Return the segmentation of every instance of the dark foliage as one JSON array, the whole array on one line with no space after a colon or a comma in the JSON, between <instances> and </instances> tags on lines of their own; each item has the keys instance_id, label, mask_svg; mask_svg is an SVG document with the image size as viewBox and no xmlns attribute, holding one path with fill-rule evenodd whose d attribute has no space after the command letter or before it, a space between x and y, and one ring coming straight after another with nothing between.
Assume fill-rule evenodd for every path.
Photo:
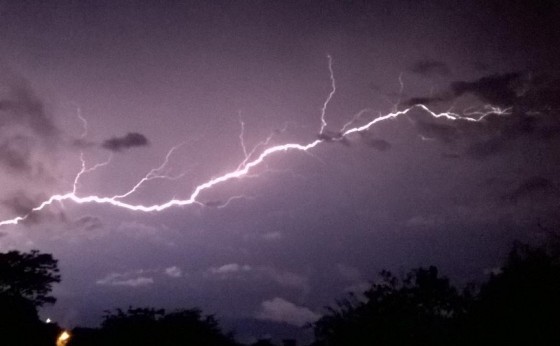
<instances>
[{"instance_id":1,"label":"dark foliage","mask_svg":"<svg viewBox=\"0 0 560 346\"><path fill-rule=\"evenodd\" d=\"M439 276L436 267L415 269L401 281L387 271L381 273L382 281L374 284L365 294L366 301L361 301L354 297L338 302L337 308L329 308L329 314L320 319L315 325L315 332L318 345L439 345L448 344L451 338L450 331L454 329L453 324L456 316L465 313L462 298L450 284L447 278Z\"/></svg>"},{"instance_id":2,"label":"dark foliage","mask_svg":"<svg viewBox=\"0 0 560 346\"><path fill-rule=\"evenodd\" d=\"M213 316L203 316L199 309L182 310L166 313L164 309L142 308L130 308L126 311L119 309L114 312L109 312L104 316L104 320L100 329L88 329L78 328L74 330L69 346L100 345L133 345L138 346L147 345L175 346L184 345L219 346L236 345L231 335L226 335L222 333L216 320Z\"/></svg>"},{"instance_id":3,"label":"dark foliage","mask_svg":"<svg viewBox=\"0 0 560 346\"><path fill-rule=\"evenodd\" d=\"M0 254L0 294L11 297L20 297L26 299L36 307L39 307L45 304L51 304L57 300L49 295L52 289L52 284L60 282L60 278L57 260L53 258L51 254L42 254L37 250L33 250L28 253L21 253L18 251L12 251Z\"/></svg>"},{"instance_id":4,"label":"dark foliage","mask_svg":"<svg viewBox=\"0 0 560 346\"><path fill-rule=\"evenodd\" d=\"M459 293L445 277L439 277L436 267L422 268L411 271L402 281L387 271L381 273L382 280L365 292L365 299L360 300L354 296L337 302L336 308L328 308L328 313L315 323L316 346L361 345L551 345L560 345L560 335L558 331L558 314L560 310L560 259L558 252L516 244L501 271L477 288L471 286Z\"/></svg>"},{"instance_id":5,"label":"dark foliage","mask_svg":"<svg viewBox=\"0 0 560 346\"><path fill-rule=\"evenodd\" d=\"M501 272L492 276L487 282L482 285L479 293L474 301L465 326L464 340L469 344L516 345L560 345L560 335L558 331L558 325L560 309L560 257L551 254L541 248L532 248L526 245L517 244L511 252L507 261Z\"/></svg>"},{"instance_id":6,"label":"dark foliage","mask_svg":"<svg viewBox=\"0 0 560 346\"><path fill-rule=\"evenodd\" d=\"M55 324L46 324L39 320L37 308L46 303L54 303L55 299L49 295L53 283L61 281L58 272L57 261L49 254L42 254L35 250L28 253L22 253L15 251L0 254L0 344L15 346L53 346L61 329Z\"/></svg>"},{"instance_id":7,"label":"dark foliage","mask_svg":"<svg viewBox=\"0 0 560 346\"><path fill-rule=\"evenodd\" d=\"M277 346L268 339L260 339L250 345L251 346Z\"/></svg>"}]
</instances>

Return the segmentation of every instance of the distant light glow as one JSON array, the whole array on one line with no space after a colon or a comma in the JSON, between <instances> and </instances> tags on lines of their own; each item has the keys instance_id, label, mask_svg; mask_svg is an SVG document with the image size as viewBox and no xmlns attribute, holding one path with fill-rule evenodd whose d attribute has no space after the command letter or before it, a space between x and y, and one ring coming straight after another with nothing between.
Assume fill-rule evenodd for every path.
<instances>
[{"instance_id":1,"label":"distant light glow","mask_svg":"<svg viewBox=\"0 0 560 346\"><path fill-rule=\"evenodd\" d=\"M66 330L62 332L57 339L56 344L56 346L66 346L71 337L70 333Z\"/></svg>"}]
</instances>

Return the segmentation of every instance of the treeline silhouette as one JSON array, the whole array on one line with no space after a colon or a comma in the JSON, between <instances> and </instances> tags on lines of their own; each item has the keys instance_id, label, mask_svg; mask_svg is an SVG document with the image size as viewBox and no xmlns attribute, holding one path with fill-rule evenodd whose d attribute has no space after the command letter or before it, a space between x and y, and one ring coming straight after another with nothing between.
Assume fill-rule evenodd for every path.
<instances>
[{"instance_id":1,"label":"treeline silhouette","mask_svg":"<svg viewBox=\"0 0 560 346\"><path fill-rule=\"evenodd\" d=\"M411 345L560 345L560 257L556 246L534 248L530 246L516 243L502 268L493 273L487 281L478 286L470 285L461 291L451 285L449 279L440 275L436 267L414 269L401 280L388 271L382 271L380 281L375 283L364 293L364 297L350 296L337 302L336 306L328 308L328 313L314 324L315 340L312 346L373 345L388 346Z\"/></svg>"},{"instance_id":2,"label":"treeline silhouette","mask_svg":"<svg viewBox=\"0 0 560 346\"><path fill-rule=\"evenodd\" d=\"M419 345L425 346L432 345L560 345L559 319L560 309L560 246L552 242L545 246L537 247L515 243L503 266L490 275L488 280L478 285L472 284L461 290L453 286L448 278L441 275L436 267L417 268L400 278L388 271L380 272L380 278L362 295L350 295L338 301L316 322L308 327L314 330L315 339L311 346ZM34 250L29 253L14 251L0 254L0 344L19 346L65 345L69 346L118 345L150 345L173 346L183 345L222 346L240 345L231 334L223 332L213 315L204 315L199 309L185 309L168 312L162 309L130 307L126 310L106 311L100 328L74 328L68 341L55 343L62 330L56 323L43 323L38 316L38 307L56 302L50 294L53 284L60 281L57 262L51 255ZM252 346L271 346L276 344L268 340L259 340ZM284 345L296 345L294 340L285 340Z\"/></svg>"},{"instance_id":3,"label":"treeline silhouette","mask_svg":"<svg viewBox=\"0 0 560 346\"><path fill-rule=\"evenodd\" d=\"M203 316L200 310L196 309L184 310L179 310L169 313L162 309L144 308L130 308L126 311L118 309L114 312L107 311L100 329L74 328L73 336L68 345L90 346L99 345L136 345L140 346L165 345L188 345L231 346L237 345L231 334L227 335L220 330L218 323L213 316Z\"/></svg>"}]
</instances>

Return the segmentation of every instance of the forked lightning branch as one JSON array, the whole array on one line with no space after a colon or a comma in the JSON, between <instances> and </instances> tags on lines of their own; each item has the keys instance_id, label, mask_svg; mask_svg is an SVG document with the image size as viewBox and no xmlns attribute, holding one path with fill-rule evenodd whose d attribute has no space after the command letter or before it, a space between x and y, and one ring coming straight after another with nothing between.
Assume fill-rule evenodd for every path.
<instances>
[{"instance_id":1,"label":"forked lightning branch","mask_svg":"<svg viewBox=\"0 0 560 346\"><path fill-rule=\"evenodd\" d=\"M183 199L170 199L160 204L135 204L126 202L126 198L134 193L145 184L157 179L176 179L181 176L169 176L163 173L165 167L180 145L171 148L165 157L161 165L151 170L134 184L128 191L111 196L89 195L80 195L79 190L80 178L86 174L90 174L99 168L110 164L111 156L107 161L95 164L88 168L83 156L80 156L81 168L75 177L71 191L59 194L54 194L32 209L26 214L0 221L0 226L15 225L23 221L34 213L39 213L56 202L69 202L77 204L102 204L108 207L120 208L143 213L158 212L171 208L195 205L205 206L200 200L201 194L228 182L248 176L253 170L271 157L278 155L285 155L291 152L303 152L311 150L325 143L345 140L351 134L368 131L378 124L393 119L404 116L414 110L422 111L434 118L441 118L448 121L455 121L460 120L474 122L483 121L485 117L491 114L508 115L510 110L489 106L485 107L483 111L464 114L449 112L436 113L423 104L417 104L401 110L395 110L386 114L381 114L360 125L355 125L368 110L363 110L359 112L337 132L325 131L328 125L326 115L329 104L335 96L336 90L336 82L334 74L332 57L327 56L331 88L321 107L319 132L315 140L305 143L287 143L269 146L272 136L259 143L250 152L246 149L243 139L244 122L241 122L242 130L240 137L241 143L245 156L236 169L208 180L194 187L190 195Z\"/></svg>"}]
</instances>

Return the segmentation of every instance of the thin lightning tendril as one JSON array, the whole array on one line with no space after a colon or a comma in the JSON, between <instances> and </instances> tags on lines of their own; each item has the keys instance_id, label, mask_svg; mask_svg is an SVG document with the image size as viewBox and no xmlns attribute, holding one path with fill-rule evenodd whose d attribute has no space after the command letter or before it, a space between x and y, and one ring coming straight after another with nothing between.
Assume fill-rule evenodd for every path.
<instances>
[{"instance_id":1,"label":"thin lightning tendril","mask_svg":"<svg viewBox=\"0 0 560 346\"><path fill-rule=\"evenodd\" d=\"M163 175L159 173L166 167L173 152L185 144L186 143L180 143L169 150L165 157L164 162L160 166L149 171L143 178L139 180L137 184L133 186L130 190L125 193L111 197L116 200L125 198L137 191L144 183L151 180L158 179L176 180L182 177L185 174L180 174L176 176Z\"/></svg>"},{"instance_id":2,"label":"thin lightning tendril","mask_svg":"<svg viewBox=\"0 0 560 346\"><path fill-rule=\"evenodd\" d=\"M333 97L336 91L336 83L334 75L333 66L332 68L333 62L331 55L327 55L329 72L330 73L331 89L331 90L328 96L325 100L321 109L321 125L320 129L319 134L323 134L324 129L327 125L326 119L325 118L328 105Z\"/></svg>"},{"instance_id":3,"label":"thin lightning tendril","mask_svg":"<svg viewBox=\"0 0 560 346\"><path fill-rule=\"evenodd\" d=\"M257 144L251 151L247 151L243 138L244 132L244 124L240 119L242 128L240 138L245 157L238 167L234 170L209 180L195 187L190 196L185 199L173 198L161 204L146 205L128 203L122 200L138 190L145 183L154 179L178 179L160 173L167 165L173 152L179 148L182 144L177 145L169 150L163 163L158 167L151 170L130 189L125 193L108 197L94 195L84 196L79 196L77 190L79 180L82 176L110 163L111 157L106 161L87 168L82 154L80 157L82 168L75 177L72 192L53 195L31 210L25 215L6 220L0 222L0 226L9 225L15 225L29 217L33 213L41 211L56 202L70 201L79 204L107 204L111 206L138 212L159 212L174 207L186 206L195 204L205 206L198 199L203 192L231 180L244 178L252 176L250 172L270 157L282 153L297 151L310 154L310 150L324 143L331 141L341 141L351 134L367 131L378 123L404 116L414 110L422 110L434 118L442 118L452 121L460 120L472 122L479 122L490 114L505 115L510 114L510 108L504 109L487 105L483 111L474 110L462 115L449 111L441 113L436 113L423 104L417 104L402 110L394 110L390 113L378 116L361 126L351 127L361 116L373 110L365 109L357 113L352 120L345 124L341 129L338 136L334 138L327 137L322 133L327 125L325 118L327 107L336 92L336 83L332 66L332 57L327 54L332 89L325 100L321 109L321 126L318 138L306 144L288 143L267 147L254 158L258 149L269 144L274 134L269 135L267 139ZM234 196L215 207L222 208L228 205L233 200L248 197L240 196ZM83 119L86 128L88 123Z\"/></svg>"},{"instance_id":4,"label":"thin lightning tendril","mask_svg":"<svg viewBox=\"0 0 560 346\"><path fill-rule=\"evenodd\" d=\"M395 112L398 111L403 93L404 89L404 83L402 77L403 77L403 73L401 72L399 75L398 79L399 83L399 95L398 99L396 103L393 107L393 110L391 111Z\"/></svg>"},{"instance_id":5,"label":"thin lightning tendril","mask_svg":"<svg viewBox=\"0 0 560 346\"><path fill-rule=\"evenodd\" d=\"M245 124L241 117L241 113L239 110L238 115L241 128L239 138L241 146L245 159L246 160L248 159L249 155L247 151L247 150L244 139L245 128Z\"/></svg>"},{"instance_id":6,"label":"thin lightning tendril","mask_svg":"<svg viewBox=\"0 0 560 346\"><path fill-rule=\"evenodd\" d=\"M111 162L112 158L111 154L106 161L99 163L98 163L93 166L89 168L86 167L86 160L85 162L83 151L81 154L80 152L81 169L77 174L75 177L73 184L73 189L72 193L76 195L78 184L79 186L79 181L82 175L92 172L102 167L107 165Z\"/></svg>"}]
</instances>

